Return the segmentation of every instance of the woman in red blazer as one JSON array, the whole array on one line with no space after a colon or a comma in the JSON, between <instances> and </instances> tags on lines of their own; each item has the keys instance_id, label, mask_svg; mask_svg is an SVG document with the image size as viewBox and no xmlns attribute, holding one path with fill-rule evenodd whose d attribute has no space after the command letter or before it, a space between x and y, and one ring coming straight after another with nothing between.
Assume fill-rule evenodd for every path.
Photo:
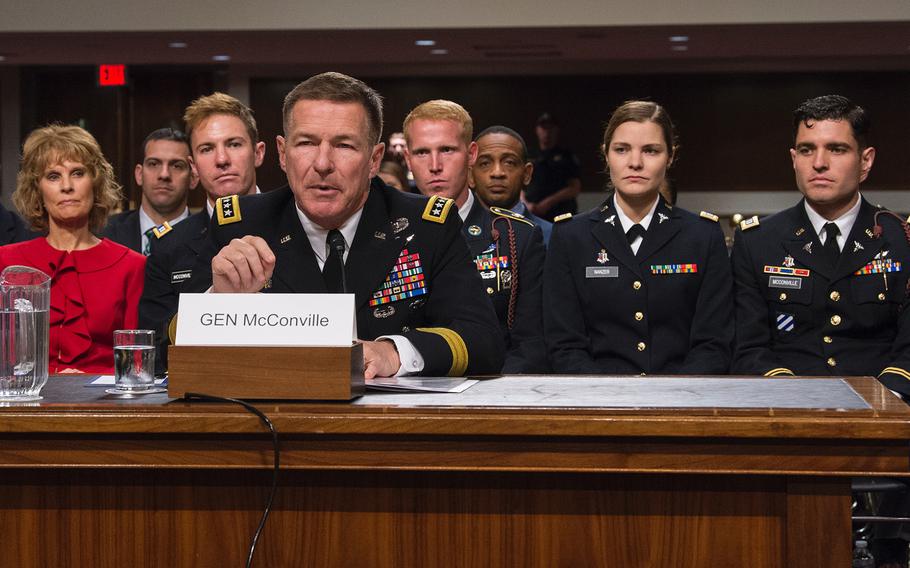
<instances>
[{"instance_id":1,"label":"woman in red blazer","mask_svg":"<svg viewBox=\"0 0 910 568\"><path fill-rule=\"evenodd\" d=\"M91 134L77 126L50 125L32 132L26 140L16 190L12 197L22 216L37 230L46 233L43 238L0 247L0 270L11 265L26 265L43 271L51 277L51 291L49 347L49 373L75 372L111 374L113 370L113 330L137 327L137 311L144 280L145 257L107 239L100 239L96 235L105 224L109 213L120 200L120 187L115 181L111 165L105 159L97 142Z\"/></svg>"}]
</instances>

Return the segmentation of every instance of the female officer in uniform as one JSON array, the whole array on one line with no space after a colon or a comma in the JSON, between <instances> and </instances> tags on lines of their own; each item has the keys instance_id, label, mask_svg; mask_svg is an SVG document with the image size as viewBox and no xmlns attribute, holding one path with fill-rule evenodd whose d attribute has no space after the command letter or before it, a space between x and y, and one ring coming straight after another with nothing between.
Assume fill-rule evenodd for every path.
<instances>
[{"instance_id":1,"label":"female officer in uniform","mask_svg":"<svg viewBox=\"0 0 910 568\"><path fill-rule=\"evenodd\" d=\"M667 204L658 192L678 149L673 124L665 109L654 102L630 101L615 110L605 130L602 147L613 191L599 208L555 224L544 272L544 318L547 346L554 371L564 373L655 374L725 374L729 368L734 330L731 269L717 216L706 212L696 215Z\"/></svg>"}]
</instances>

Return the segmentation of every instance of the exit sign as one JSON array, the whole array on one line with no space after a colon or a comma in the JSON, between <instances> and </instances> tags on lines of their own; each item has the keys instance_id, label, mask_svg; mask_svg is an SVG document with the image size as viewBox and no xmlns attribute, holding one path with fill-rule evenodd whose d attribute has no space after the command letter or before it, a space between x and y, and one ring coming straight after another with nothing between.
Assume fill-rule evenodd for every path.
<instances>
[{"instance_id":1,"label":"exit sign","mask_svg":"<svg viewBox=\"0 0 910 568\"><path fill-rule=\"evenodd\" d=\"M126 85L126 66L122 64L103 64L98 66L98 82L99 86L122 86Z\"/></svg>"}]
</instances>

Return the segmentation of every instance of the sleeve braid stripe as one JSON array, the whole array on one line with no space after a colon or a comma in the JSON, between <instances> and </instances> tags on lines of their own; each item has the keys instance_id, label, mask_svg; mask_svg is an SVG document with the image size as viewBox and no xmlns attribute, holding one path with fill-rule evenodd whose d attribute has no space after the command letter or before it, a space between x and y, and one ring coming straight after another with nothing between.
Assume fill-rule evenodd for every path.
<instances>
[{"instance_id":1,"label":"sleeve braid stripe","mask_svg":"<svg viewBox=\"0 0 910 568\"><path fill-rule=\"evenodd\" d=\"M468 366L469 357L468 350L464 341L460 335L451 329L438 327L439 328L417 328L417 331L436 334L442 337L446 342L452 354L452 365L447 374L449 376L463 376Z\"/></svg>"},{"instance_id":2,"label":"sleeve braid stripe","mask_svg":"<svg viewBox=\"0 0 910 568\"><path fill-rule=\"evenodd\" d=\"M784 375L796 376L790 369L784 368L776 368L768 371L763 375L766 377L772 377Z\"/></svg>"},{"instance_id":3,"label":"sleeve braid stripe","mask_svg":"<svg viewBox=\"0 0 910 568\"><path fill-rule=\"evenodd\" d=\"M910 372L901 368L893 367L886 367L879 375L880 378L883 374L892 373L900 376L910 381Z\"/></svg>"}]
</instances>

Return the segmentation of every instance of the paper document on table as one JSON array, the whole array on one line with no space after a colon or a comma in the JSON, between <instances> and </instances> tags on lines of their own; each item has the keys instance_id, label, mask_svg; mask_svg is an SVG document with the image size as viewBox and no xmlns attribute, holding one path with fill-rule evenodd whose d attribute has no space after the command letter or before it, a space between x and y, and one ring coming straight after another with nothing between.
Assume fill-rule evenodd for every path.
<instances>
[{"instance_id":1,"label":"paper document on table","mask_svg":"<svg viewBox=\"0 0 910 568\"><path fill-rule=\"evenodd\" d=\"M366 379L365 383L368 390L389 391L437 392L444 393L460 393L466 390L479 381L475 379L467 379L459 377L390 377L386 378L380 378Z\"/></svg>"}]
</instances>

